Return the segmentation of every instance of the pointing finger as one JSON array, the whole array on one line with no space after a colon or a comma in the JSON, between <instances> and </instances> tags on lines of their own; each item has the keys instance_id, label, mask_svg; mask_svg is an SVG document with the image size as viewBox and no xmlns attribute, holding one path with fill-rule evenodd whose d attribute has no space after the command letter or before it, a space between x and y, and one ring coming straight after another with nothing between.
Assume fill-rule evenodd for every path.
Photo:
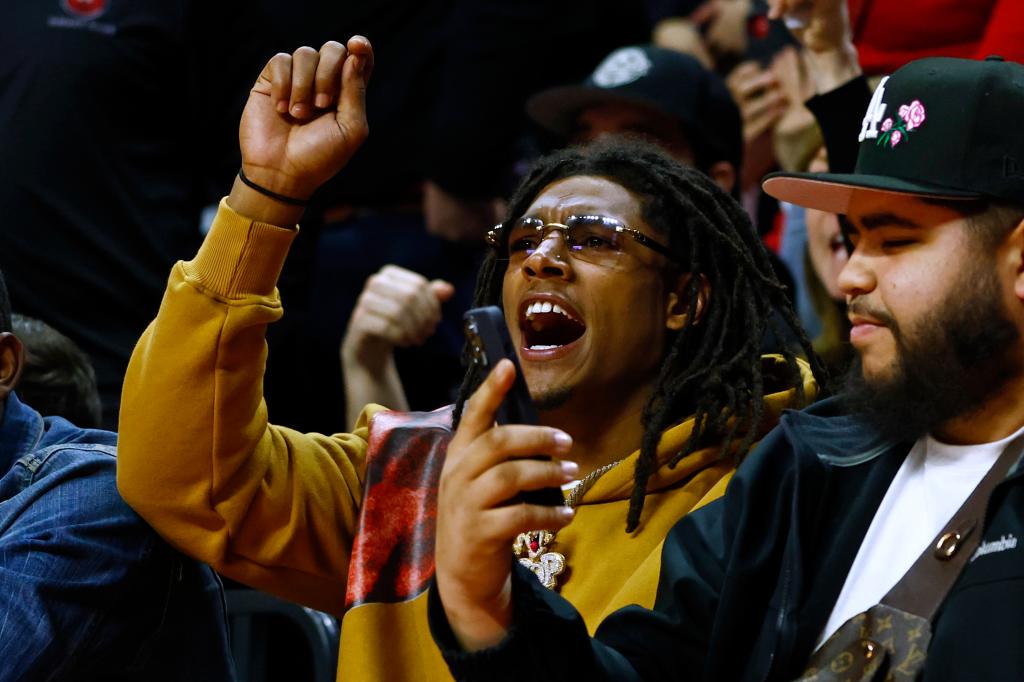
<instances>
[{"instance_id":1,"label":"pointing finger","mask_svg":"<svg viewBox=\"0 0 1024 682\"><path fill-rule=\"evenodd\" d=\"M484 381L467 401L456 436L460 436L468 442L473 440L492 427L497 410L513 382L515 377L515 370L511 361L502 358L493 368Z\"/></svg>"}]
</instances>

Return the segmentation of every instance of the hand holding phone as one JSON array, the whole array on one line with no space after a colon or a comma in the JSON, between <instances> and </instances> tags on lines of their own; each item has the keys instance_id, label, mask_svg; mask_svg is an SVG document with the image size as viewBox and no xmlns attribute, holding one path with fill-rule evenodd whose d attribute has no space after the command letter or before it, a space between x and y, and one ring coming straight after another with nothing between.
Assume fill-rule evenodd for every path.
<instances>
[{"instance_id":1,"label":"hand holding phone","mask_svg":"<svg viewBox=\"0 0 1024 682\"><path fill-rule=\"evenodd\" d=\"M464 316L464 330L473 356L472 361L488 372L503 358L508 358L514 365L516 372L515 380L495 415L498 424L521 424L536 425L540 422L513 345L506 326L502 310L495 305L468 310ZM512 502L555 506L564 504L564 497L560 488L546 488L538 490L521 492ZM538 455L536 459L551 459L545 455Z\"/></svg>"}]
</instances>

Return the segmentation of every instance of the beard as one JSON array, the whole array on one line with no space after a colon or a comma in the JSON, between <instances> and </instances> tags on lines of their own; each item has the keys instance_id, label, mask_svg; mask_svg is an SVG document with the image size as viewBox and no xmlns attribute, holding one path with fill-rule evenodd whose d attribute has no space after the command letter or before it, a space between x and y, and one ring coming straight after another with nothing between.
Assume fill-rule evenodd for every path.
<instances>
[{"instance_id":1,"label":"beard","mask_svg":"<svg viewBox=\"0 0 1024 682\"><path fill-rule=\"evenodd\" d=\"M552 411L563 406L569 401L573 394L572 387L564 386L549 389L542 392L533 397L534 405L538 412Z\"/></svg>"},{"instance_id":2,"label":"beard","mask_svg":"<svg viewBox=\"0 0 1024 682\"><path fill-rule=\"evenodd\" d=\"M887 377L871 380L865 379L859 355L854 362L845 379L844 402L850 411L863 415L880 434L891 440L914 441L954 418L965 417L981 410L987 401L1022 371L1014 351L1021 334L1006 314L999 282L991 260L982 258L978 266L966 269L941 301L906 334L890 316L877 311L863 311L887 324L894 337L897 352ZM850 309L858 307L855 300Z\"/></svg>"}]
</instances>

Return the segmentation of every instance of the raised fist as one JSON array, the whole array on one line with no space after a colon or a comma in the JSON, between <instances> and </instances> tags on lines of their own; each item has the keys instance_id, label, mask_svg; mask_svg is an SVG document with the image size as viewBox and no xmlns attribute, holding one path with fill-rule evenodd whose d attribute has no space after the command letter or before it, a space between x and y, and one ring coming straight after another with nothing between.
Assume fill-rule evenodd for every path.
<instances>
[{"instance_id":1,"label":"raised fist","mask_svg":"<svg viewBox=\"0 0 1024 682\"><path fill-rule=\"evenodd\" d=\"M268 62L251 90L241 120L239 135L243 170L248 179L266 189L285 196L304 200L344 166L369 134L365 106L365 93L373 65L373 51L368 39L354 35L345 46L335 41L326 42L318 51L310 47L301 47L291 54L279 53Z\"/></svg>"}]
</instances>

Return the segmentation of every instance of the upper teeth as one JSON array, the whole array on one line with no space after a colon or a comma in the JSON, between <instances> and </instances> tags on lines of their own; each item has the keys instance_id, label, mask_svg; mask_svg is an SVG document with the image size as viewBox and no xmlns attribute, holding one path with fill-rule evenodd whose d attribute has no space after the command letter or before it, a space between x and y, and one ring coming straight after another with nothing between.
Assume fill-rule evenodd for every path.
<instances>
[{"instance_id":1,"label":"upper teeth","mask_svg":"<svg viewBox=\"0 0 1024 682\"><path fill-rule=\"evenodd\" d=\"M529 304L526 309L526 315L528 319L535 315L541 313L557 313L572 319L572 317L563 309L557 304L545 301L536 301Z\"/></svg>"}]
</instances>

